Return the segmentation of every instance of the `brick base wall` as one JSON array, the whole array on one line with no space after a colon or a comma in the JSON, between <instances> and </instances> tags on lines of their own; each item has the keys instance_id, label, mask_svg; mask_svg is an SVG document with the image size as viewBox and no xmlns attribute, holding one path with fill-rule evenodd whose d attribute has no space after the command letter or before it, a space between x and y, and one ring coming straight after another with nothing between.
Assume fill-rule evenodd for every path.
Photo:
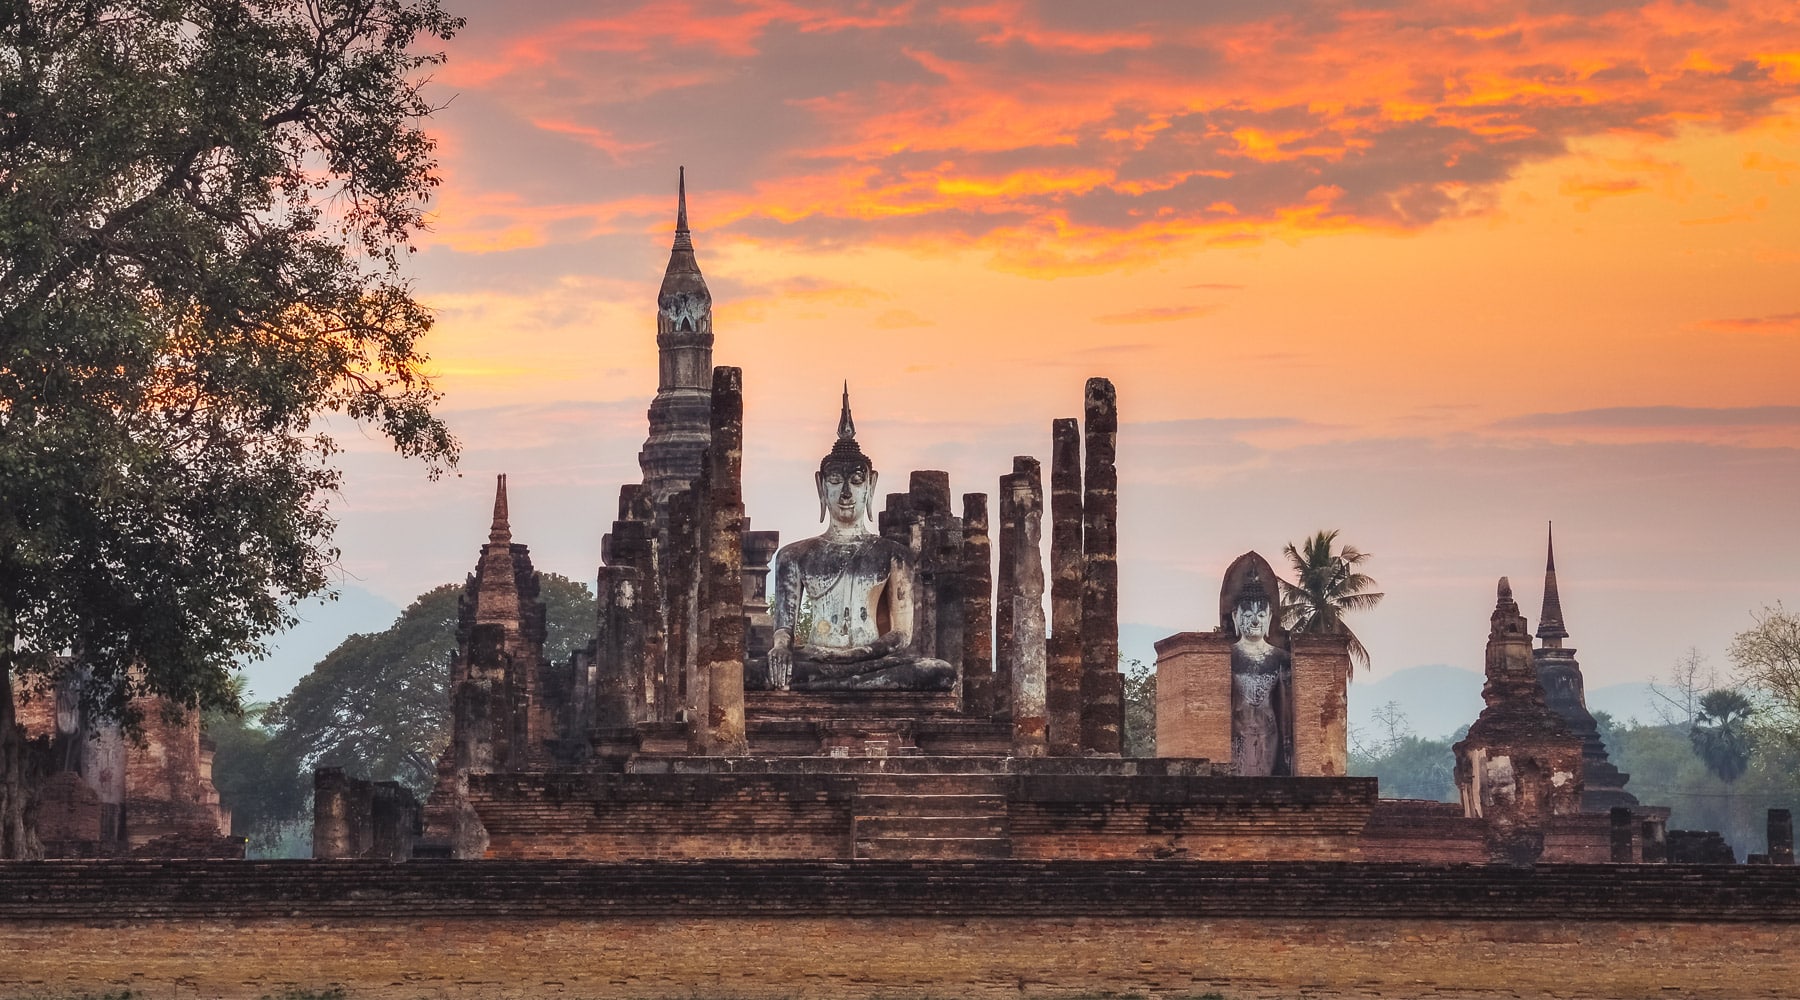
<instances>
[{"instance_id":1,"label":"brick base wall","mask_svg":"<svg viewBox=\"0 0 1800 1000\"><path fill-rule=\"evenodd\" d=\"M349 997L812 998L1190 996L1216 991L1229 998L1670 996L1731 998L1791 996L1800 975L1800 870L1789 867L1575 866L1522 870L1368 865L1130 864L650 864L242 862L0 865L0 998L68 996L125 989L147 1000L248 997L341 987Z\"/></svg>"},{"instance_id":2,"label":"brick base wall","mask_svg":"<svg viewBox=\"0 0 1800 1000\"><path fill-rule=\"evenodd\" d=\"M1717 998L1790 997L1800 974L1795 928L1623 923L1586 924L1571 930L1553 924L1401 921L1093 920L1046 917L905 920L733 919L595 920L568 918L515 918L489 925L415 918L378 924L283 919L243 925L217 920L128 927L43 924L10 927L0 943L0 997L68 996L126 988L146 1000L253 998L341 986L350 1000L416 1000L421 997L620 998L815 998L819 1000L1137 996L1185 997L1214 992L1229 998L1505 997L1671 996Z\"/></svg>"}]
</instances>

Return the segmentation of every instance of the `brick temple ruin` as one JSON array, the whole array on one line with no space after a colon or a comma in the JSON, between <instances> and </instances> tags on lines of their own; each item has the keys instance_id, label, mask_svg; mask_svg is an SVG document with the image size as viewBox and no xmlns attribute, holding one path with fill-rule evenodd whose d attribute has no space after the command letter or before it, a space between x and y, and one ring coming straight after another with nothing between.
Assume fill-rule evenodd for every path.
<instances>
[{"instance_id":1,"label":"brick temple ruin","mask_svg":"<svg viewBox=\"0 0 1800 1000\"><path fill-rule=\"evenodd\" d=\"M34 745L32 757L49 768L34 805L38 836L47 858L243 858L246 839L231 836L231 817L211 779L215 745L203 735L198 714L174 709L161 698L138 698L133 706L141 719L137 733L127 733L116 721L91 718L82 709L76 679L57 685L25 684L16 692L16 722Z\"/></svg>"},{"instance_id":2,"label":"brick temple ruin","mask_svg":"<svg viewBox=\"0 0 1800 1000\"><path fill-rule=\"evenodd\" d=\"M1244 554L1223 573L1219 627L1158 642L1157 757L1122 757L1122 675L1118 672L1116 394L1108 379L1088 379L1081 416L1052 422L1048 482L1039 459L1019 455L989 493L963 493L957 506L946 472L917 470L876 509L879 469L858 445L848 386L817 484L824 535L782 547L775 532L752 531L742 497L744 372L713 365L712 300L695 255L682 184L670 260L658 298L659 382L640 459L643 481L620 487L616 517L602 543L594 640L564 663L544 658L545 616L528 547L512 537L505 476L498 477L490 534L464 589L452 675L453 735L422 808L400 789L321 771L316 788L315 856L529 859L1188 859L1270 861L1589 862L1669 860L1668 810L1638 805L1598 738L1561 612L1552 552L1536 649L1504 579L1487 641L1485 708L1456 749L1460 803L1379 799L1376 779L1347 776L1347 637L1289 634L1279 626L1276 572L1257 552Z\"/></svg>"}]
</instances>

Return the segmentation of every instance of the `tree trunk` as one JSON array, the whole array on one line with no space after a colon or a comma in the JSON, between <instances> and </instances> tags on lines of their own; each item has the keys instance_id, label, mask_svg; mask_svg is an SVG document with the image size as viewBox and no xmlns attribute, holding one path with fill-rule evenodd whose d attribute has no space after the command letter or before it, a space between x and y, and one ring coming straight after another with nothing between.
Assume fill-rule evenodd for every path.
<instances>
[{"instance_id":1,"label":"tree trunk","mask_svg":"<svg viewBox=\"0 0 1800 1000\"><path fill-rule=\"evenodd\" d=\"M28 750L23 731L16 725L11 673L12 636L0 628L0 859L34 859L42 856L42 847L37 838L30 806L36 790L30 787L27 763Z\"/></svg>"},{"instance_id":2,"label":"tree trunk","mask_svg":"<svg viewBox=\"0 0 1800 1000\"><path fill-rule=\"evenodd\" d=\"M25 730L19 727L13 708L13 633L11 616L0 607L0 858L7 860L29 860L43 856L43 844L38 844L38 832L34 821L36 789L31 786L32 771L29 767L29 749L25 744Z\"/></svg>"}]
</instances>

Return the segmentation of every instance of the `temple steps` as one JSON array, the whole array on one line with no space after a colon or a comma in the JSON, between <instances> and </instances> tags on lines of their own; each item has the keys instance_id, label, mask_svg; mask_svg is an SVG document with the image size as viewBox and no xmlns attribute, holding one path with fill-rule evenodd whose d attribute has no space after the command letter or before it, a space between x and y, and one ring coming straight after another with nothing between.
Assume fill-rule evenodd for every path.
<instances>
[{"instance_id":1,"label":"temple steps","mask_svg":"<svg viewBox=\"0 0 1800 1000\"><path fill-rule=\"evenodd\" d=\"M856 796L858 818L934 816L1002 816L1006 814L1007 800L1003 794L919 794L863 793Z\"/></svg>"},{"instance_id":2,"label":"temple steps","mask_svg":"<svg viewBox=\"0 0 1800 1000\"><path fill-rule=\"evenodd\" d=\"M1010 839L1003 837L919 837L915 836L863 838L859 837L856 844L856 857L864 859L1002 859L1010 857Z\"/></svg>"},{"instance_id":3,"label":"temple steps","mask_svg":"<svg viewBox=\"0 0 1800 1000\"><path fill-rule=\"evenodd\" d=\"M858 840L886 840L903 838L926 839L951 838L1006 838L1007 824L1004 814L996 815L965 814L931 815L910 814L895 816L857 816L855 829Z\"/></svg>"},{"instance_id":4,"label":"temple steps","mask_svg":"<svg viewBox=\"0 0 1800 1000\"><path fill-rule=\"evenodd\" d=\"M858 776L857 787L859 798L876 798L884 796L920 796L945 795L1006 797L1008 775L987 773L869 773Z\"/></svg>"},{"instance_id":5,"label":"temple steps","mask_svg":"<svg viewBox=\"0 0 1800 1000\"><path fill-rule=\"evenodd\" d=\"M1011 847L1007 808L1007 776L994 774L944 773L911 773L859 775L855 811L855 857L871 859L940 858L970 859L1010 857Z\"/></svg>"}]
</instances>

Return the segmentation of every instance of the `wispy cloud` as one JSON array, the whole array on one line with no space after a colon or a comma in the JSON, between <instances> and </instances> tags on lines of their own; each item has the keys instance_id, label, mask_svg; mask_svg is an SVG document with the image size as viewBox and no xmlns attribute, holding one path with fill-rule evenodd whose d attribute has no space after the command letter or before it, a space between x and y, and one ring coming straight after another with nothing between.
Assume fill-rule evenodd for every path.
<instances>
[{"instance_id":1,"label":"wispy cloud","mask_svg":"<svg viewBox=\"0 0 1800 1000\"><path fill-rule=\"evenodd\" d=\"M1132 325L1169 322L1201 317L1216 312L1219 307L1215 305L1185 305L1183 306L1147 307L1095 317L1094 322L1107 325Z\"/></svg>"},{"instance_id":2,"label":"wispy cloud","mask_svg":"<svg viewBox=\"0 0 1800 1000\"><path fill-rule=\"evenodd\" d=\"M1729 333L1790 334L1800 333L1800 311L1760 316L1706 320L1697 324L1700 328L1717 332Z\"/></svg>"},{"instance_id":3,"label":"wispy cloud","mask_svg":"<svg viewBox=\"0 0 1800 1000\"><path fill-rule=\"evenodd\" d=\"M1643 429L1800 426L1800 406L1711 407L1663 406L1601 408L1560 412L1527 414L1497 421L1493 426L1504 429Z\"/></svg>"}]
</instances>

